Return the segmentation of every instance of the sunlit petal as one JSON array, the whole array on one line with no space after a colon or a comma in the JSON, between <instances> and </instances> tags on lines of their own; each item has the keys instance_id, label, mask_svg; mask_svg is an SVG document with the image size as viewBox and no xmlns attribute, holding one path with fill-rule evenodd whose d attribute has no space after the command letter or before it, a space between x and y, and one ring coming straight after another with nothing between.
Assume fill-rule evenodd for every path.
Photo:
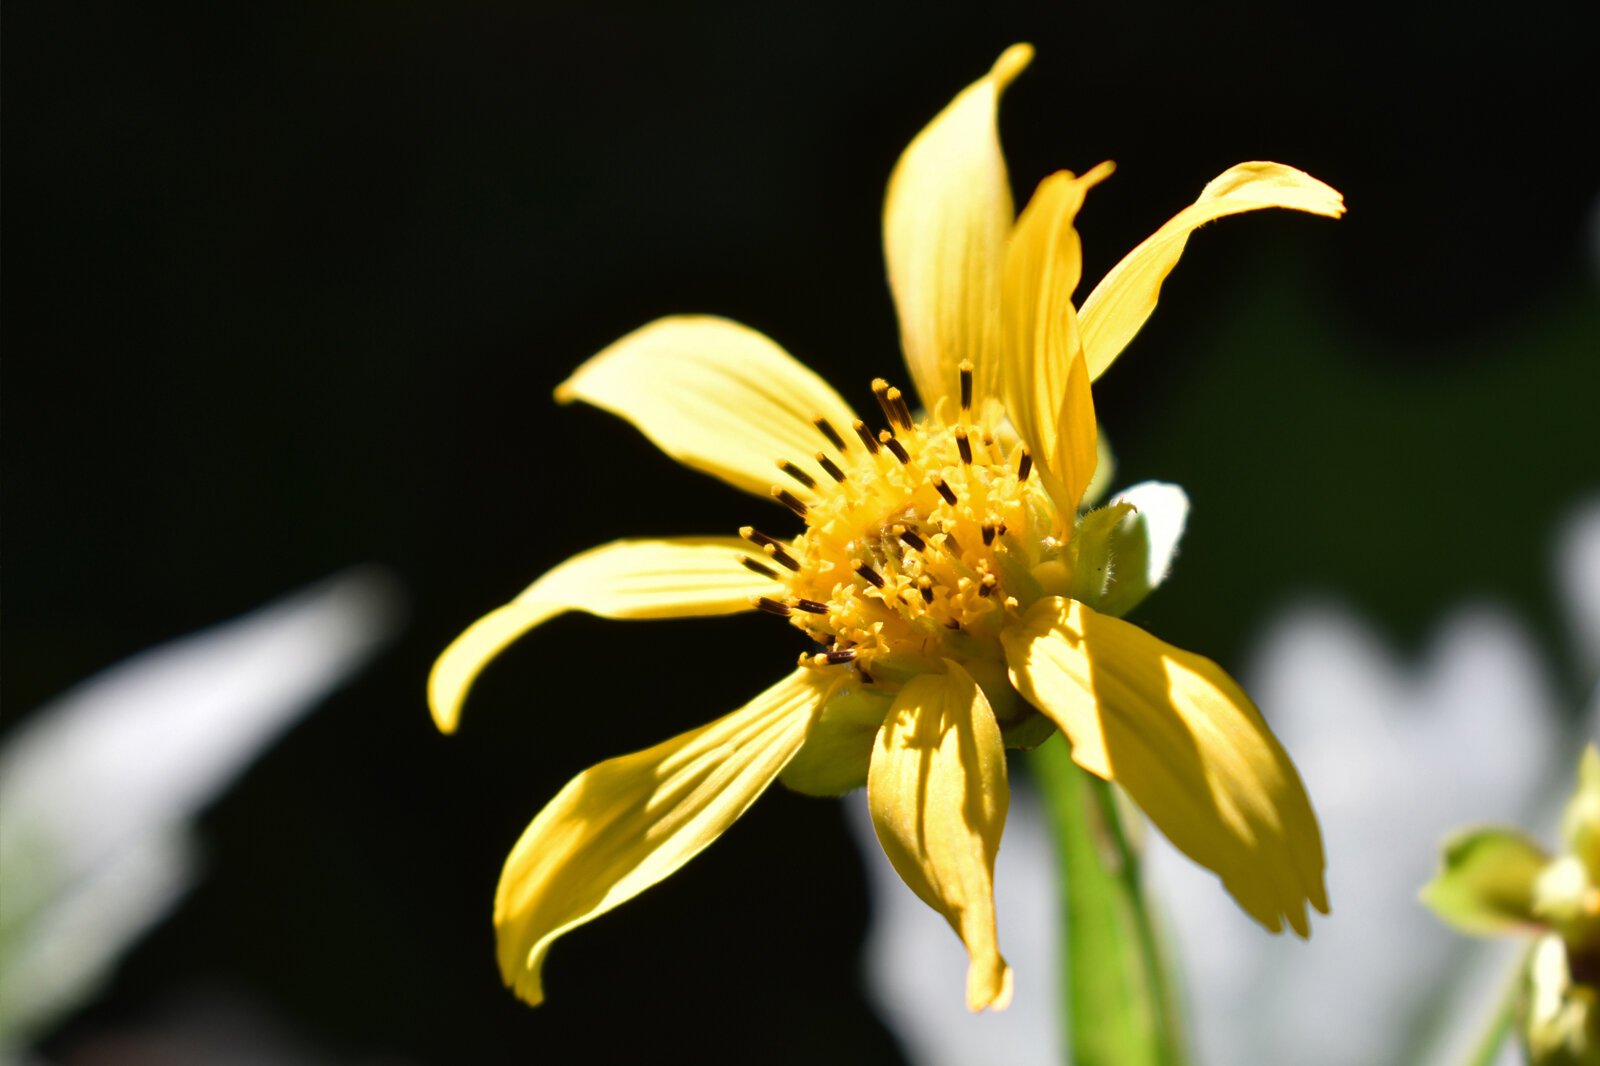
<instances>
[{"instance_id":1,"label":"sunlit petal","mask_svg":"<svg viewBox=\"0 0 1600 1066\"><path fill-rule=\"evenodd\" d=\"M735 538L701 538L615 541L570 558L542 576L514 600L479 619L449 645L436 662L429 677L429 702L437 727L446 734L454 731L468 690L485 665L522 634L560 614L573 609L615 619L650 619L728 614L748 610L753 596L772 594L775 582L741 565L740 558L751 546Z\"/></svg>"},{"instance_id":2,"label":"sunlit petal","mask_svg":"<svg viewBox=\"0 0 1600 1066\"><path fill-rule=\"evenodd\" d=\"M1336 218L1345 212L1342 195L1326 184L1294 168L1271 162L1244 162L1224 172L1206 186L1195 203L1181 211L1125 257L1103 279L1083 303L1079 315L1080 333L1091 380L1099 378L1143 325L1156 306L1162 284L1182 254L1189 235L1201 225L1226 216L1266 208L1285 208Z\"/></svg>"},{"instance_id":3,"label":"sunlit petal","mask_svg":"<svg viewBox=\"0 0 1600 1066\"><path fill-rule=\"evenodd\" d=\"M995 396L997 323L1004 242L1015 214L996 124L997 103L1005 87L1031 62L1032 47L1017 44L1002 54L989 73L963 91L910 143L891 176L885 199L883 226L889 280L900 321L902 344L912 377L927 409L957 392L959 363L969 359L976 365L976 395Z\"/></svg>"},{"instance_id":4,"label":"sunlit petal","mask_svg":"<svg viewBox=\"0 0 1600 1066\"><path fill-rule=\"evenodd\" d=\"M585 401L628 420L667 454L691 467L716 476L741 489L766 497L776 482L805 498L805 490L779 474L777 462L793 461L816 477L823 476L811 458L827 444L812 420L820 415L845 433L854 417L851 409L828 384L761 333L731 321L713 316L673 316L655 321L627 335L584 363L554 392L558 402Z\"/></svg>"},{"instance_id":5,"label":"sunlit petal","mask_svg":"<svg viewBox=\"0 0 1600 1066\"><path fill-rule=\"evenodd\" d=\"M496 896L495 915L502 975L523 999L535 1005L543 1000L541 969L551 943L563 933L611 909L676 871L724 832L769 785L804 742L832 679L801 668L734 713L646 750L600 763L574 778L530 824L507 859Z\"/></svg>"},{"instance_id":6,"label":"sunlit petal","mask_svg":"<svg viewBox=\"0 0 1600 1066\"><path fill-rule=\"evenodd\" d=\"M1215 873L1248 914L1276 933L1286 920L1299 935L1309 936L1305 903L1327 913L1320 831L1298 773L1246 694L1212 661L1166 644L1132 625L1095 612L1076 602L1052 596L1035 603L1018 627L1001 634L1014 684L1037 708L1057 722L1072 744L1074 759L1088 771L1121 784L1176 847Z\"/></svg>"},{"instance_id":7,"label":"sunlit petal","mask_svg":"<svg viewBox=\"0 0 1600 1066\"><path fill-rule=\"evenodd\" d=\"M1001 324L1001 388L1007 409L1022 439L1027 443L1059 508L1071 515L1086 492L1098 460L1098 443L1089 379L1082 356L1076 315L1071 299L1081 277L1081 244L1073 222L1088 190L1111 173L1112 165L1106 162L1080 178L1069 171L1059 171L1042 182L1021 215L1006 247Z\"/></svg>"},{"instance_id":8,"label":"sunlit petal","mask_svg":"<svg viewBox=\"0 0 1600 1066\"><path fill-rule=\"evenodd\" d=\"M897 696L873 748L868 778L868 798L876 833L894 868L919 897L940 912L961 937L970 955L966 999L970 1010L1003 1009L1010 1001L1012 975L996 944L992 875L1009 801L1003 742L990 705L969 675L959 665L948 661L946 674L923 674L906 683Z\"/></svg>"}]
</instances>

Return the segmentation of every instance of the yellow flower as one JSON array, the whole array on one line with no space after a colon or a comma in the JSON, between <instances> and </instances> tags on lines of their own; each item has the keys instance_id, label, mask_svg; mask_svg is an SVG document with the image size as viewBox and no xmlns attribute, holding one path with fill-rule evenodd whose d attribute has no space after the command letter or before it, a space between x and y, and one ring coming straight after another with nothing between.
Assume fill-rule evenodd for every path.
<instances>
[{"instance_id":1,"label":"yellow flower","mask_svg":"<svg viewBox=\"0 0 1600 1066\"><path fill-rule=\"evenodd\" d=\"M590 359L555 391L559 402L582 400L622 416L678 461L784 505L805 523L801 533L781 537L745 527L739 537L617 541L569 559L468 629L439 658L429 682L437 726L453 731L468 687L487 661L530 628L571 609L616 619L715 615L757 609L785 618L815 643L791 673L737 711L653 748L604 762L576 776L534 819L507 859L494 907L503 976L526 1001L542 1001L541 968L553 940L668 876L719 836L776 779L810 794L837 794L865 783L876 831L894 868L957 932L969 950L968 1007L1004 1007L1012 978L996 942L991 880L1009 800L1004 747L1033 745L1060 727L1083 768L1122 785L1178 848L1215 872L1244 909L1269 929L1309 934L1305 903L1327 912L1320 831L1296 771L1249 699L1216 665L1094 608L1123 611L1137 596L1115 586L1104 551L1130 506L1095 511L1097 536L1078 535L1077 509L1099 464L1091 386L1144 323L1193 229L1225 215L1278 206L1338 218L1343 200L1334 189L1289 166L1259 162L1236 165L1117 265L1076 310L1081 264L1074 214L1112 165L1050 175L1016 218L996 127L997 99L1033 54L1018 44L961 94L909 145L890 179L884 211L885 254L907 362L925 411L881 379L872 385L888 427L875 431L832 389L762 334L718 317L668 317L645 326Z\"/></svg>"}]
</instances>

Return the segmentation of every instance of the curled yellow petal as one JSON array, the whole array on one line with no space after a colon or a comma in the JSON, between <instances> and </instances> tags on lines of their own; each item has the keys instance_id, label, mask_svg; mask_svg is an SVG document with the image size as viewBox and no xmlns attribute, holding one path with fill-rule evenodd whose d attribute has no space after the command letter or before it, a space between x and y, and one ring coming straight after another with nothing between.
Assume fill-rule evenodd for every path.
<instances>
[{"instance_id":1,"label":"curled yellow petal","mask_svg":"<svg viewBox=\"0 0 1600 1066\"><path fill-rule=\"evenodd\" d=\"M993 903L993 870L1009 802L1003 742L990 705L970 676L957 664L947 661L947 674L923 674L904 684L878 734L867 777L869 806L876 833L892 865L908 885L926 903L943 915L962 939L970 956L966 999L970 1010L1005 1009L1011 997L1012 974L998 950Z\"/></svg>"},{"instance_id":2,"label":"curled yellow petal","mask_svg":"<svg viewBox=\"0 0 1600 1066\"><path fill-rule=\"evenodd\" d=\"M1098 461L1096 422L1072 298L1081 276L1081 244L1073 223L1087 191L1112 172L1112 165L1106 162L1081 177L1064 170L1045 178L1022 213L1006 247L1001 325L1000 385L1008 414L1033 454L1052 496L1065 515L1073 513L1090 483Z\"/></svg>"},{"instance_id":3,"label":"curled yellow petal","mask_svg":"<svg viewBox=\"0 0 1600 1066\"><path fill-rule=\"evenodd\" d=\"M1297 771L1247 695L1213 662L1167 644L1132 625L1058 596L1036 602L1019 625L1001 635L1016 690L1059 725L1072 744L1074 760L1091 772L1120 784L1176 847L1216 874L1245 911L1273 932L1282 931L1284 920L1301 936L1310 935L1305 903L1327 913L1321 833Z\"/></svg>"},{"instance_id":4,"label":"curled yellow petal","mask_svg":"<svg viewBox=\"0 0 1600 1066\"><path fill-rule=\"evenodd\" d=\"M497 891L494 916L502 976L519 996L535 1006L544 999L541 970L551 943L565 932L598 916L672 874L722 834L762 793L804 743L831 679L801 668L736 712L644 751L605 761L578 775L534 818L508 857Z\"/></svg>"},{"instance_id":5,"label":"curled yellow petal","mask_svg":"<svg viewBox=\"0 0 1600 1066\"><path fill-rule=\"evenodd\" d=\"M996 123L998 99L1005 88L1032 60L1032 47L1020 43L1003 52L989 73L961 92L908 146L888 180L883 221L888 277L898 314L905 358L923 402L931 412L940 398L957 395L960 362L970 359L975 365L975 393L980 398L996 395L997 315L1004 243L1015 215Z\"/></svg>"},{"instance_id":6,"label":"curled yellow petal","mask_svg":"<svg viewBox=\"0 0 1600 1066\"><path fill-rule=\"evenodd\" d=\"M1226 216L1266 208L1285 208L1335 218L1344 215L1343 196L1331 187L1295 168L1272 162L1246 162L1229 169L1206 186L1195 203L1181 211L1120 261L1102 280L1084 302L1079 313L1082 341L1091 380L1096 379L1107 369L1154 311L1163 281L1178 262L1190 234L1201 225Z\"/></svg>"},{"instance_id":7,"label":"curled yellow petal","mask_svg":"<svg viewBox=\"0 0 1600 1066\"><path fill-rule=\"evenodd\" d=\"M554 392L558 402L585 401L628 420L672 458L759 496L767 496L778 482L804 500L809 494L778 471L778 462L791 461L818 478L825 476L811 458L828 443L812 420L821 415L838 431L848 433L854 412L826 382L761 333L731 321L713 316L672 316L645 325L586 361Z\"/></svg>"},{"instance_id":8,"label":"curled yellow petal","mask_svg":"<svg viewBox=\"0 0 1600 1066\"><path fill-rule=\"evenodd\" d=\"M573 556L542 576L514 600L479 619L451 643L435 662L428 683L429 703L437 727L446 734L454 731L469 687L489 661L527 631L568 610L580 610L607 618L642 619L730 614L750 609L752 596L771 594L775 582L741 565L740 558L751 547L736 538L706 537L616 541Z\"/></svg>"}]
</instances>

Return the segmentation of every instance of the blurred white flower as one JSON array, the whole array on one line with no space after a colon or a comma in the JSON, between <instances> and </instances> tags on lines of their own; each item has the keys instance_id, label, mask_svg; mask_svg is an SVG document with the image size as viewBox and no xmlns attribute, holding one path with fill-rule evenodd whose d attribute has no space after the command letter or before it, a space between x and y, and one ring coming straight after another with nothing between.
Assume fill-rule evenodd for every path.
<instances>
[{"instance_id":1,"label":"blurred white flower","mask_svg":"<svg viewBox=\"0 0 1600 1066\"><path fill-rule=\"evenodd\" d=\"M232 621L137 655L78 686L21 722L0 753L0 1062L6 1062L33 1036L93 991L125 949L167 912L195 880L198 862L188 822L285 729L358 668L395 629L400 596L391 579L374 571L358 571L335 577Z\"/></svg>"}]
</instances>

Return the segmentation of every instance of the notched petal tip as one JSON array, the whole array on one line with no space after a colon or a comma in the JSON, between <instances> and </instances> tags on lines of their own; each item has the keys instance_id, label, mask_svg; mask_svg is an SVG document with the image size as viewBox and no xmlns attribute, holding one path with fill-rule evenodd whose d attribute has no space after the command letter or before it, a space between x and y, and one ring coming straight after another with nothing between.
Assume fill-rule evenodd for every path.
<instances>
[{"instance_id":1,"label":"notched petal tip","mask_svg":"<svg viewBox=\"0 0 1600 1066\"><path fill-rule=\"evenodd\" d=\"M1073 760L1093 774L1118 782L1178 849L1217 874L1238 905L1266 928L1279 933L1286 923L1303 937L1309 934L1306 903L1326 911L1325 862L1317 820L1296 769L1248 697L1214 662L1158 640L1134 626L1095 612L1079 602L1053 597L1038 601L1018 626L1001 634L1014 686L1026 699L1057 723L1073 745Z\"/></svg>"},{"instance_id":2,"label":"notched petal tip","mask_svg":"<svg viewBox=\"0 0 1600 1066\"><path fill-rule=\"evenodd\" d=\"M1010 966L997 956L990 960L973 960L969 965L967 984L967 1005L970 1012L977 1013L987 1009L994 1012L1004 1011L1009 1007L1013 994L1014 975Z\"/></svg>"}]
</instances>

